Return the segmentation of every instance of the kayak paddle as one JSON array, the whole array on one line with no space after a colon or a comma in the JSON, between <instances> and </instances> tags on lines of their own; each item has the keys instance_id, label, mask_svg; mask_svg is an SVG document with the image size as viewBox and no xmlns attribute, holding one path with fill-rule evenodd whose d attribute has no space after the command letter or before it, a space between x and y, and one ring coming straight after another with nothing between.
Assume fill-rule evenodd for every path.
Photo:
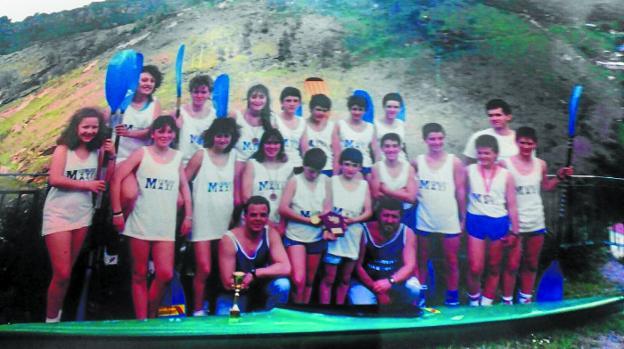
<instances>
[{"instance_id":1,"label":"kayak paddle","mask_svg":"<svg viewBox=\"0 0 624 349\"><path fill-rule=\"evenodd\" d=\"M228 74L220 74L216 79L214 85L212 94L212 98L213 106L215 110L217 118L223 118L227 117L228 110L229 92L229 86L230 82Z\"/></svg>"},{"instance_id":2,"label":"kayak paddle","mask_svg":"<svg viewBox=\"0 0 624 349\"><path fill-rule=\"evenodd\" d=\"M176 77L176 120L180 115L180 110L182 90L182 69L185 49L185 45L181 44L178 50L176 60L176 68L175 66Z\"/></svg>"}]
</instances>

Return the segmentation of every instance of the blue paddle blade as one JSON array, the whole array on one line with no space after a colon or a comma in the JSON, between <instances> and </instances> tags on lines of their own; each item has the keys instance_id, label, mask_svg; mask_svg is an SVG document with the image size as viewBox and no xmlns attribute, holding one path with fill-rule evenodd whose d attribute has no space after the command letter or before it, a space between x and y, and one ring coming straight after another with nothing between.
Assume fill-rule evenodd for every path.
<instances>
[{"instance_id":1,"label":"blue paddle blade","mask_svg":"<svg viewBox=\"0 0 624 349\"><path fill-rule=\"evenodd\" d=\"M107 67L105 85L106 100L113 114L120 106L125 96L128 86L128 61L135 58L136 53L132 50L124 50L116 53L111 59Z\"/></svg>"},{"instance_id":2,"label":"blue paddle blade","mask_svg":"<svg viewBox=\"0 0 624 349\"><path fill-rule=\"evenodd\" d=\"M130 56L125 64L127 71L127 86L125 95L120 107L123 114L132 101L138 87L140 77L143 67L143 54L136 52L133 60Z\"/></svg>"},{"instance_id":3,"label":"blue paddle blade","mask_svg":"<svg viewBox=\"0 0 624 349\"><path fill-rule=\"evenodd\" d=\"M297 109L296 108L295 115L298 117L302 117L302 106L301 103Z\"/></svg>"},{"instance_id":4,"label":"blue paddle blade","mask_svg":"<svg viewBox=\"0 0 624 349\"><path fill-rule=\"evenodd\" d=\"M366 100L367 106L366 111L363 116L362 120L369 123L373 123L374 119L374 107L371 96L365 91L363 90L355 90L353 94L355 96L360 96L365 98Z\"/></svg>"},{"instance_id":5,"label":"blue paddle blade","mask_svg":"<svg viewBox=\"0 0 624 349\"><path fill-rule=\"evenodd\" d=\"M406 119L406 113L405 102L401 103L401 108L397 116L397 120L398 119L402 121L405 121Z\"/></svg>"},{"instance_id":6,"label":"blue paddle blade","mask_svg":"<svg viewBox=\"0 0 624 349\"><path fill-rule=\"evenodd\" d=\"M230 81L228 74L220 74L215 81L213 90L212 95L213 106L216 112L216 118L222 118L227 117L228 110L229 88Z\"/></svg>"},{"instance_id":7,"label":"blue paddle blade","mask_svg":"<svg viewBox=\"0 0 624 349\"><path fill-rule=\"evenodd\" d=\"M569 117L568 122L568 137L575 137L575 126L577 115L578 105L583 89L582 85L575 85L572 91L569 104L568 113Z\"/></svg>"},{"instance_id":8,"label":"blue paddle blade","mask_svg":"<svg viewBox=\"0 0 624 349\"><path fill-rule=\"evenodd\" d=\"M536 301L540 302L562 301L563 297L563 292L564 282L562 273L558 261L553 261L543 274L536 292Z\"/></svg>"},{"instance_id":9,"label":"blue paddle blade","mask_svg":"<svg viewBox=\"0 0 624 349\"><path fill-rule=\"evenodd\" d=\"M185 45L181 44L178 50L176 61L176 89L177 97L181 97L182 91L182 71L184 56L185 49Z\"/></svg>"}]
</instances>

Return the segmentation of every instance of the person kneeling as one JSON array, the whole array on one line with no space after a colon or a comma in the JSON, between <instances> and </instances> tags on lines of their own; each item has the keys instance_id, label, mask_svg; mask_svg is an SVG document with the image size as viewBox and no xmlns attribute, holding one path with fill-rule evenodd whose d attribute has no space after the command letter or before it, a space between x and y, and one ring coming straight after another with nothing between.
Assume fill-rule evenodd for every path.
<instances>
[{"instance_id":1,"label":"person kneeling","mask_svg":"<svg viewBox=\"0 0 624 349\"><path fill-rule=\"evenodd\" d=\"M420 291L420 284L416 277L411 276L415 267L416 255L416 240L413 230L401 223L402 209L401 201L383 196L377 203L377 207L375 211L376 220L365 224L358 262L356 269L357 279L352 281L348 296L350 303L355 305L376 304L413 304L417 302Z\"/></svg>"},{"instance_id":2,"label":"person kneeling","mask_svg":"<svg viewBox=\"0 0 624 349\"><path fill-rule=\"evenodd\" d=\"M219 265L221 282L224 290L218 297L216 303L216 315L228 314L233 302L233 292L234 286L233 271L241 271L245 273L242 285L243 292L239 300L238 305L242 312L250 311L251 307L250 297L254 300L262 296L266 310L287 302L290 290L290 284L288 277L291 271L290 264L279 234L276 230L268 226L268 219L270 211L268 200L260 196L252 196L247 201L244 207L244 224L227 231L219 243Z\"/></svg>"}]
</instances>

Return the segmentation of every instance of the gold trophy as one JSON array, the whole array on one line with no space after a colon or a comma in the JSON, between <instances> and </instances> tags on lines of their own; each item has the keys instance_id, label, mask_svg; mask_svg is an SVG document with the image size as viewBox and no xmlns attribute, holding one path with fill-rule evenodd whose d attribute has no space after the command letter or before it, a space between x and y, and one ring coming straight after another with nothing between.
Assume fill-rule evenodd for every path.
<instances>
[{"instance_id":1,"label":"gold trophy","mask_svg":"<svg viewBox=\"0 0 624 349\"><path fill-rule=\"evenodd\" d=\"M243 280L246 274L241 271L236 271L231 275L233 275L234 287L234 295L233 304L230 310L230 317L236 318L240 317L240 310L238 306L238 301L240 296L240 292L242 287Z\"/></svg>"}]
</instances>

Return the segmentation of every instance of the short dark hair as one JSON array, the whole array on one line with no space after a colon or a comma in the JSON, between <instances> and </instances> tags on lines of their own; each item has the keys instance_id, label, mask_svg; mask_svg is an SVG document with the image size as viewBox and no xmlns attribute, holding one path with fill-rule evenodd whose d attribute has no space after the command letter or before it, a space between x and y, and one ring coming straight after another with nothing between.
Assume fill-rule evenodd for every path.
<instances>
[{"instance_id":1,"label":"short dark hair","mask_svg":"<svg viewBox=\"0 0 624 349\"><path fill-rule=\"evenodd\" d=\"M197 75L192 78L189 83L189 92L193 92L193 90L201 86L207 86L210 92L212 92L214 83L212 78L209 75L203 74L199 75Z\"/></svg>"},{"instance_id":2,"label":"short dark hair","mask_svg":"<svg viewBox=\"0 0 624 349\"><path fill-rule=\"evenodd\" d=\"M284 137L278 129L274 128L270 128L264 132L260 140L257 151L250 157L261 163L265 161L266 159L264 152L264 146L271 138L275 138L281 145L280 151L277 156L277 160L281 162L286 162L288 158L285 152L284 141Z\"/></svg>"},{"instance_id":3,"label":"short dark hair","mask_svg":"<svg viewBox=\"0 0 624 349\"><path fill-rule=\"evenodd\" d=\"M401 216L403 215L403 207L401 201L397 200L397 199L386 196L381 196L375 203L375 218L379 218L381 211L384 209L395 211L399 211Z\"/></svg>"},{"instance_id":4,"label":"short dark hair","mask_svg":"<svg viewBox=\"0 0 624 349\"><path fill-rule=\"evenodd\" d=\"M203 135L204 145L205 148L212 148L214 145L214 139L216 135L221 134L228 134L232 137L230 143L224 150L227 154L236 144L240 136L240 128L234 119L230 118L218 118L213 121L208 129L204 131Z\"/></svg>"},{"instance_id":5,"label":"short dark hair","mask_svg":"<svg viewBox=\"0 0 624 349\"><path fill-rule=\"evenodd\" d=\"M320 171L324 168L327 162L327 156L323 150L319 148L311 148L304 154L303 161L303 166L307 166Z\"/></svg>"},{"instance_id":6,"label":"short dark hair","mask_svg":"<svg viewBox=\"0 0 624 349\"><path fill-rule=\"evenodd\" d=\"M285 98L290 96L299 98L300 101L301 99L301 94L300 90L294 87L289 86L284 88L281 92L280 97L280 102L283 102Z\"/></svg>"},{"instance_id":7,"label":"short dark hair","mask_svg":"<svg viewBox=\"0 0 624 349\"><path fill-rule=\"evenodd\" d=\"M492 99L486 103L486 111L495 109L500 108L503 112L503 113L507 115L511 114L511 108L508 103L501 99Z\"/></svg>"},{"instance_id":8,"label":"short dark hair","mask_svg":"<svg viewBox=\"0 0 624 349\"><path fill-rule=\"evenodd\" d=\"M391 132L389 133L388 133L383 136L382 137L380 141L380 145L383 145L385 141L389 140L396 141L400 146L401 142L401 138L400 137L397 133Z\"/></svg>"},{"instance_id":9,"label":"short dark hair","mask_svg":"<svg viewBox=\"0 0 624 349\"><path fill-rule=\"evenodd\" d=\"M422 128L422 133L423 139L426 139L430 133L435 132L440 132L444 134L445 134L445 130L444 129L440 124L436 123L426 123Z\"/></svg>"},{"instance_id":10,"label":"short dark hair","mask_svg":"<svg viewBox=\"0 0 624 349\"><path fill-rule=\"evenodd\" d=\"M499 153L498 141L497 140L494 136L490 135L481 135L476 139L475 144L475 148L485 147L487 148L491 148L495 153Z\"/></svg>"},{"instance_id":11,"label":"short dark hair","mask_svg":"<svg viewBox=\"0 0 624 349\"><path fill-rule=\"evenodd\" d=\"M103 113L99 109L92 107L86 107L78 110L71 116L68 124L57 140L57 145L64 145L71 150L75 150L81 143L77 133L78 126L83 119L90 117L94 117L98 119L98 131L96 135L86 146L89 151L92 151L100 148L103 142L107 138L108 132L108 127L105 125Z\"/></svg>"},{"instance_id":12,"label":"short dark hair","mask_svg":"<svg viewBox=\"0 0 624 349\"><path fill-rule=\"evenodd\" d=\"M154 65L145 65L147 66L143 66L142 72L150 74L154 79L155 83L154 88L154 92L160 87L163 79L163 75L158 68Z\"/></svg>"},{"instance_id":13,"label":"short dark hair","mask_svg":"<svg viewBox=\"0 0 624 349\"><path fill-rule=\"evenodd\" d=\"M396 101L400 103L400 106L403 106L403 99L399 93L393 92L385 95L382 100L382 105L385 106L387 101Z\"/></svg>"},{"instance_id":14,"label":"short dark hair","mask_svg":"<svg viewBox=\"0 0 624 349\"><path fill-rule=\"evenodd\" d=\"M537 142L537 134L535 129L531 127L525 126L524 126L517 129L515 137L516 141L520 139L521 137L528 138L534 141L535 142Z\"/></svg>"},{"instance_id":15,"label":"short dark hair","mask_svg":"<svg viewBox=\"0 0 624 349\"><path fill-rule=\"evenodd\" d=\"M245 203L243 207L243 214L247 214L248 209L250 205L265 205L269 211L266 213L270 213L270 204L268 200L264 197L263 196L255 195L256 196L251 196Z\"/></svg>"},{"instance_id":16,"label":"short dark hair","mask_svg":"<svg viewBox=\"0 0 624 349\"><path fill-rule=\"evenodd\" d=\"M155 131L160 129L166 126L169 126L175 134L175 138L172 144L176 144L179 136L179 129L174 118L170 115L160 115L153 121L149 129L149 135L152 135Z\"/></svg>"},{"instance_id":17,"label":"short dark hair","mask_svg":"<svg viewBox=\"0 0 624 349\"><path fill-rule=\"evenodd\" d=\"M357 164L362 165L363 161L363 156L359 149L351 148L345 148L341 153L339 159L339 163L341 164L345 162L345 161L349 161Z\"/></svg>"},{"instance_id":18,"label":"short dark hair","mask_svg":"<svg viewBox=\"0 0 624 349\"><path fill-rule=\"evenodd\" d=\"M367 110L368 105L367 100L363 96L357 95L353 95L348 98L347 103L348 108L350 109L354 106L359 106L363 108L365 110Z\"/></svg>"},{"instance_id":19,"label":"short dark hair","mask_svg":"<svg viewBox=\"0 0 624 349\"><path fill-rule=\"evenodd\" d=\"M317 106L318 106L329 109L330 111L332 104L331 99L327 96L323 94L317 94L312 96L309 103L310 111L311 111Z\"/></svg>"}]
</instances>

